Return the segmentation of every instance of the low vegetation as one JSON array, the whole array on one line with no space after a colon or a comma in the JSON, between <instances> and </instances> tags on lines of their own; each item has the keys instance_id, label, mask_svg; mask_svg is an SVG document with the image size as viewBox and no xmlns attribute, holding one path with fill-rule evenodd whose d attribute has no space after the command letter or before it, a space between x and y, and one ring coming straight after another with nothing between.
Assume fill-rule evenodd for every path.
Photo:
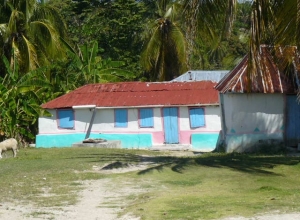
<instances>
[{"instance_id":1,"label":"low vegetation","mask_svg":"<svg viewBox=\"0 0 300 220\"><path fill-rule=\"evenodd\" d=\"M7 153L7 157L0 160L0 195L0 204L6 202L22 201L40 206L59 207L75 204L78 200L78 193L82 188L82 182L86 180L94 180L104 178L112 178L116 188L118 183L125 182L133 187L140 187L147 189L143 193L125 198L129 202L122 209L124 213L130 212L142 219L216 219L231 216L252 216L256 214L276 211L285 212L299 212L300 194L299 176L300 172L299 157L290 157L283 155L266 156L262 155L226 154L213 153L201 155L185 156L173 155L169 152L158 152L139 150L111 149L83 148L62 148L42 149L26 148L21 150L16 158L12 158L12 154ZM136 166L142 164L149 164L142 169L116 173L99 172L92 167L104 167L111 170Z\"/></svg>"}]
</instances>

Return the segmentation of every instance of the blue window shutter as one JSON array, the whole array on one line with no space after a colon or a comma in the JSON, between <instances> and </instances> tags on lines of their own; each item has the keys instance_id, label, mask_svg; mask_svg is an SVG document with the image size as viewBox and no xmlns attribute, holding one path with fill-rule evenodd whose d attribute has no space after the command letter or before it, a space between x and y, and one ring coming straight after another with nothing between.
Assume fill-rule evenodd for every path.
<instances>
[{"instance_id":1,"label":"blue window shutter","mask_svg":"<svg viewBox=\"0 0 300 220\"><path fill-rule=\"evenodd\" d=\"M204 126L205 125L204 112L203 108L191 108L190 111L190 122L191 128L195 128Z\"/></svg>"},{"instance_id":2,"label":"blue window shutter","mask_svg":"<svg viewBox=\"0 0 300 220\"><path fill-rule=\"evenodd\" d=\"M153 114L153 109L149 108L144 108L146 109L140 109L140 127L154 127Z\"/></svg>"},{"instance_id":3,"label":"blue window shutter","mask_svg":"<svg viewBox=\"0 0 300 220\"><path fill-rule=\"evenodd\" d=\"M74 128L74 115L73 110L69 109L64 109L62 110L58 110L58 116L59 124L59 128L68 128L66 129Z\"/></svg>"},{"instance_id":4,"label":"blue window shutter","mask_svg":"<svg viewBox=\"0 0 300 220\"><path fill-rule=\"evenodd\" d=\"M127 127L127 121L128 123L127 116L127 109L115 109L115 126L118 127Z\"/></svg>"}]
</instances>

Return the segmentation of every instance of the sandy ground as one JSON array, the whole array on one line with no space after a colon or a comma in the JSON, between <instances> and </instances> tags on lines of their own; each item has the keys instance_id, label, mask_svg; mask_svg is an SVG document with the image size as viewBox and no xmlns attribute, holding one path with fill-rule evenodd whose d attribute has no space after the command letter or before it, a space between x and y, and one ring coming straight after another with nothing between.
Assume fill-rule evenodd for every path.
<instances>
[{"instance_id":1,"label":"sandy ground","mask_svg":"<svg viewBox=\"0 0 300 220\"><path fill-rule=\"evenodd\" d=\"M102 180L88 181L84 182L85 189L80 192L80 201L75 205L64 207L50 207L52 208L44 207L35 207L31 205L18 204L14 203L14 205L9 203L0 205L0 220L19 220L23 219L34 220L44 219L67 220L113 220L117 219L124 220L136 220L140 219L128 214L122 217L118 217L118 213L125 206L123 197L131 195L132 193L137 194L143 191L142 190L136 189L130 189L125 186L124 188L111 190L111 184L113 184L110 179L100 179Z\"/></svg>"},{"instance_id":2,"label":"sandy ground","mask_svg":"<svg viewBox=\"0 0 300 220\"><path fill-rule=\"evenodd\" d=\"M8 203L0 204L0 220L20 220L24 219L29 220L53 219L54 220L138 220L141 218L133 216L129 213L123 216L119 217L118 214L126 204L126 197L128 196L137 195L147 191L144 189L138 188L131 183L122 183L122 187L114 187L114 184L111 179L107 178L108 179L103 179L81 182L83 189L79 194L79 202L75 205L63 207L38 207L28 204L22 204L17 201L13 203ZM109 173L121 173L145 169L149 165L144 163L144 165L134 166L129 166L125 168L121 168L109 170L102 170L102 167L93 166L94 172Z\"/></svg>"},{"instance_id":3,"label":"sandy ground","mask_svg":"<svg viewBox=\"0 0 300 220\"><path fill-rule=\"evenodd\" d=\"M121 189L117 188L111 189L112 183L110 179L100 179L102 180L88 181L84 182L85 189L80 192L80 202L75 205L62 208L39 208L28 205L15 204L13 205L8 203L0 205L0 220L40 220L44 219L63 220L138 220L141 218L133 216L129 213L118 218L118 212L120 212L125 205L125 201L124 197L134 194L138 194L143 192L143 189L130 188L126 185ZM274 213L270 214L260 215L249 218L239 217L240 216L221 219L224 220L296 220L300 219L300 213L291 213L287 214Z\"/></svg>"},{"instance_id":4,"label":"sandy ground","mask_svg":"<svg viewBox=\"0 0 300 220\"><path fill-rule=\"evenodd\" d=\"M221 220L299 220L300 218L300 213L291 213L287 214L271 213L273 214L258 215L250 218L240 217L235 217L225 218Z\"/></svg>"},{"instance_id":5,"label":"sandy ground","mask_svg":"<svg viewBox=\"0 0 300 220\"><path fill-rule=\"evenodd\" d=\"M36 207L29 204L25 204L14 202L14 204L8 203L4 203L0 204L0 220L40 220L44 219L55 220L139 220L140 218L128 213L122 217L118 215L126 205L126 197L133 195L137 195L146 192L146 190L141 188L137 188L133 183L125 183L121 185L124 187L114 187L113 179L108 178L81 182L83 189L79 194L79 202L74 205L63 207ZM221 219L224 220L296 220L300 219L300 213L290 213L284 214L273 212L275 213L269 213L248 218L238 216ZM93 168L94 172L114 173L123 172L121 173L137 170L145 169L149 164L143 164L138 166L130 166L125 168L109 170L102 170L101 168L94 166Z\"/></svg>"}]
</instances>

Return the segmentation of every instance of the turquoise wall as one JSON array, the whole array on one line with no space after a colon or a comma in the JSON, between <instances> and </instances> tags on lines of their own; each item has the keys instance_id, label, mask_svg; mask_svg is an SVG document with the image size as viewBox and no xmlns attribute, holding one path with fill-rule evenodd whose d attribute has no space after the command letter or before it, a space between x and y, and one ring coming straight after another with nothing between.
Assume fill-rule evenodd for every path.
<instances>
[{"instance_id":1,"label":"turquoise wall","mask_svg":"<svg viewBox=\"0 0 300 220\"><path fill-rule=\"evenodd\" d=\"M98 138L100 138L108 140L121 140L122 146L122 148L148 148L152 146L152 135L150 134L98 134Z\"/></svg>"},{"instance_id":2,"label":"turquoise wall","mask_svg":"<svg viewBox=\"0 0 300 220\"><path fill-rule=\"evenodd\" d=\"M261 147L271 147L275 148L280 145L283 146L284 140L284 136L283 131L269 134L265 133L251 134L227 134L226 139L226 152L253 152L257 151Z\"/></svg>"},{"instance_id":3,"label":"turquoise wall","mask_svg":"<svg viewBox=\"0 0 300 220\"><path fill-rule=\"evenodd\" d=\"M89 138L100 138L108 140L120 140L122 148L148 148L152 147L152 134L95 134L91 133ZM36 146L37 148L41 147L45 148L58 147L71 147L73 143L82 142L85 138L86 133L76 133L74 134L45 134L36 136ZM194 150L205 151L211 151L215 149L217 144L219 135L218 133L214 134L210 133L209 134L203 133L197 134L191 134L191 144Z\"/></svg>"},{"instance_id":4,"label":"turquoise wall","mask_svg":"<svg viewBox=\"0 0 300 220\"><path fill-rule=\"evenodd\" d=\"M95 134L91 133L89 138L100 138L108 140L120 140L121 142L122 148L148 148L152 146L152 135L150 134ZM74 134L49 134L37 135L36 138L36 147L42 147L46 148L57 147L71 147L73 143L82 142L85 138L86 133L76 133Z\"/></svg>"},{"instance_id":5,"label":"turquoise wall","mask_svg":"<svg viewBox=\"0 0 300 220\"><path fill-rule=\"evenodd\" d=\"M219 135L219 133L199 133L197 134L192 134L191 137L191 144L193 149L201 151L211 151L215 149L218 141Z\"/></svg>"}]
</instances>

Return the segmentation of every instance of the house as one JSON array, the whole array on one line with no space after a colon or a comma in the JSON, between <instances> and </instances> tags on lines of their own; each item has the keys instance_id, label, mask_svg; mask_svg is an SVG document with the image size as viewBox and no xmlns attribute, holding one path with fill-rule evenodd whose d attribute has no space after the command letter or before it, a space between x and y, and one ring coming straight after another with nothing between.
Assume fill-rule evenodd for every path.
<instances>
[{"instance_id":1,"label":"house","mask_svg":"<svg viewBox=\"0 0 300 220\"><path fill-rule=\"evenodd\" d=\"M248 77L248 61L249 57L247 56L215 86L219 92L221 111L222 133L222 141L227 152L241 152L256 151L264 147L269 149L287 146L292 146L296 147L300 141L300 106L297 100L298 87L299 83L300 69L299 55L297 53L297 48L289 46L285 47L269 47L263 44L260 48L260 55L256 57L262 68L256 69L255 73ZM276 55L271 57L272 53ZM288 73L285 72L289 69Z\"/></svg>"},{"instance_id":2,"label":"house","mask_svg":"<svg viewBox=\"0 0 300 220\"><path fill-rule=\"evenodd\" d=\"M190 70L171 81L175 82L173 81L182 82L201 81L207 81L218 82L230 71L228 70Z\"/></svg>"},{"instance_id":3,"label":"house","mask_svg":"<svg viewBox=\"0 0 300 220\"><path fill-rule=\"evenodd\" d=\"M208 151L215 149L221 128L218 93L214 88L216 83L209 81L197 81L193 82L162 82L158 83L140 82L128 82L97 84L89 84L81 87L71 92L42 105L52 116L41 116L39 119L39 133L36 137L36 147L71 147L73 143L83 141L86 137L95 138L100 138L108 140L121 140L122 148L150 148L155 146L180 144L190 146L195 150Z\"/></svg>"}]
</instances>

